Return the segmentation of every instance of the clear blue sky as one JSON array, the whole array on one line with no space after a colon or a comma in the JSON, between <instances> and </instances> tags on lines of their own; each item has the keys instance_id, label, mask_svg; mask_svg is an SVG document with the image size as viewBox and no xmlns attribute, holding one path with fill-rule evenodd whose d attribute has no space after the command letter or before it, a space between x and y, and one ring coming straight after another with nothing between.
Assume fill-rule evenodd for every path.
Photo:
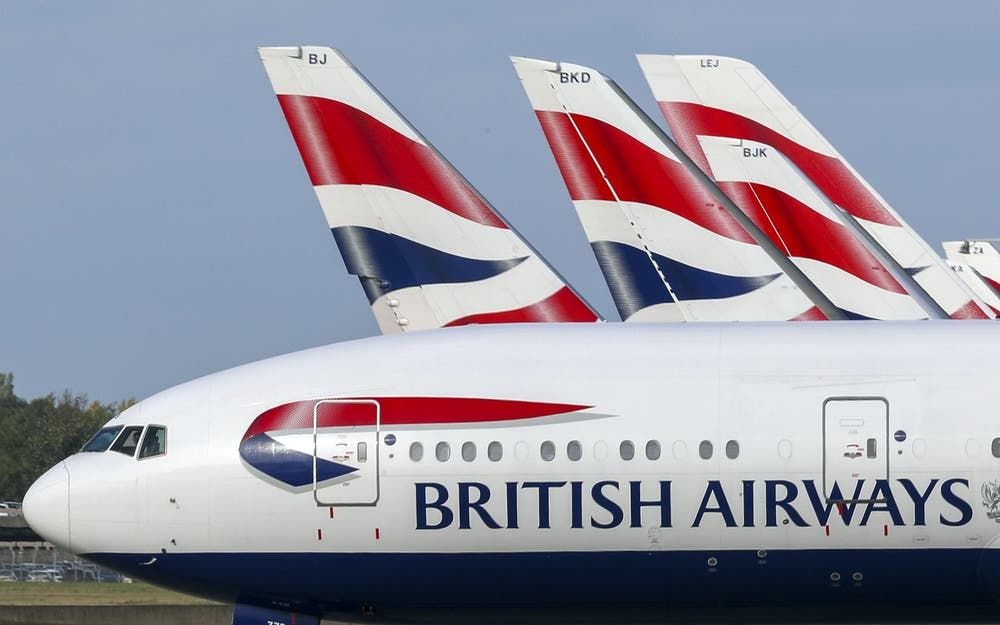
<instances>
[{"instance_id":1,"label":"clear blue sky","mask_svg":"<svg viewBox=\"0 0 1000 625\"><path fill-rule=\"evenodd\" d=\"M330 44L341 49L398 107L604 315L614 319L613 307L536 122L507 57L514 54L593 65L616 80L660 121L633 56L635 52L720 54L747 58L760 67L930 243L969 236L1000 236L1000 202L994 193L1000 128L996 113L1000 99L1000 3L840 2L274 2L69 2L1 0L0 5L0 66L4 85L0 106L0 258L4 286L0 311L0 371L13 370L18 394L34 396L67 388L102 400L141 397L202 374L284 352L378 333L358 283L346 274L257 56L256 45Z\"/></svg>"}]
</instances>

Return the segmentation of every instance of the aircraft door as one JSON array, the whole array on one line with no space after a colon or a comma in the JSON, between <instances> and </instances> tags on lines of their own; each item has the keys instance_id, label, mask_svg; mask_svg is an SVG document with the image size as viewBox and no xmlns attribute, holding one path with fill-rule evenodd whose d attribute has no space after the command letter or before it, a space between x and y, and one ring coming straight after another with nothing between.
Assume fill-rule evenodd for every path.
<instances>
[{"instance_id":1,"label":"aircraft door","mask_svg":"<svg viewBox=\"0 0 1000 625\"><path fill-rule=\"evenodd\" d=\"M380 405L376 400L349 399L318 400L313 409L313 488L314 498L318 506L362 506L375 505L379 497L379 451Z\"/></svg>"},{"instance_id":2,"label":"aircraft door","mask_svg":"<svg viewBox=\"0 0 1000 625\"><path fill-rule=\"evenodd\" d=\"M889 454L888 443L889 429L887 400L880 397L835 397L826 399L823 404L823 479L824 491L827 501L862 501L855 497L856 486L861 479L870 484L879 479L889 479ZM840 497L832 492L835 484L839 487ZM866 492L872 491L865 487Z\"/></svg>"}]
</instances>

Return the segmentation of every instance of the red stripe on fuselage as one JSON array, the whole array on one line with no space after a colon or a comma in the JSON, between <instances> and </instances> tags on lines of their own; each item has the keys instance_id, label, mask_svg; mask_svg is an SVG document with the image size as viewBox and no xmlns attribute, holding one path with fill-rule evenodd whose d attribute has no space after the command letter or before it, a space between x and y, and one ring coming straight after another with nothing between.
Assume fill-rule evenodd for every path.
<instances>
[{"instance_id":1,"label":"red stripe on fuselage","mask_svg":"<svg viewBox=\"0 0 1000 625\"><path fill-rule=\"evenodd\" d=\"M651 205L673 213L726 238L752 244L754 239L721 207L717 206L714 199L680 163L663 155L620 129L597 119L582 115L546 111L536 111L540 123L573 200L598 200L613 201L614 197L601 175L602 169L620 200ZM594 163L595 158L600 165L600 170Z\"/></svg>"},{"instance_id":2,"label":"red stripe on fuselage","mask_svg":"<svg viewBox=\"0 0 1000 625\"><path fill-rule=\"evenodd\" d=\"M451 321L444 327L450 327L474 324L483 324L545 322L594 322L598 320L595 314L567 287L562 287L552 295L531 305L512 310L474 314Z\"/></svg>"},{"instance_id":3,"label":"red stripe on fuselage","mask_svg":"<svg viewBox=\"0 0 1000 625\"><path fill-rule=\"evenodd\" d=\"M738 138L757 141L774 147L793 162L833 202L857 218L885 225L900 227L901 225L872 193L840 159L816 152L759 123L732 112L688 102L658 102L675 139L682 149L696 161L707 172L711 172L700 146L697 135Z\"/></svg>"},{"instance_id":4,"label":"red stripe on fuselage","mask_svg":"<svg viewBox=\"0 0 1000 625\"><path fill-rule=\"evenodd\" d=\"M488 226L506 228L503 222L434 150L401 134L367 113L338 101L303 95L277 95L278 99L313 185L347 184L358 185L364 184L390 187L414 194L466 219Z\"/></svg>"},{"instance_id":5,"label":"red stripe on fuselage","mask_svg":"<svg viewBox=\"0 0 1000 625\"><path fill-rule=\"evenodd\" d=\"M537 418L578 411L592 406L581 405L478 398L446 397L386 397L382 398L340 398L345 399L375 399L381 408L381 425L443 425L465 423L488 423ZM374 406L369 403L322 403L317 407L319 400L307 400L283 404L261 413L252 423L245 434L243 440L264 432L289 429L312 429L315 409L317 427L374 425Z\"/></svg>"}]
</instances>

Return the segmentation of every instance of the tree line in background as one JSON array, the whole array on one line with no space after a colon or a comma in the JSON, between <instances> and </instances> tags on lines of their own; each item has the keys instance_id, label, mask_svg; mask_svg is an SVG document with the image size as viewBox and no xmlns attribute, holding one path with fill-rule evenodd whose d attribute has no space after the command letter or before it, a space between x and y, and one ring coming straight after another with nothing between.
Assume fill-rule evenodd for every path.
<instances>
[{"instance_id":1,"label":"tree line in background","mask_svg":"<svg viewBox=\"0 0 1000 625\"><path fill-rule=\"evenodd\" d=\"M0 500L20 500L33 481L49 468L78 450L105 422L135 402L131 400L107 404L89 400L85 395L75 395L66 390L59 395L51 394L31 400L26 400L15 395L13 373L0 373Z\"/></svg>"}]
</instances>

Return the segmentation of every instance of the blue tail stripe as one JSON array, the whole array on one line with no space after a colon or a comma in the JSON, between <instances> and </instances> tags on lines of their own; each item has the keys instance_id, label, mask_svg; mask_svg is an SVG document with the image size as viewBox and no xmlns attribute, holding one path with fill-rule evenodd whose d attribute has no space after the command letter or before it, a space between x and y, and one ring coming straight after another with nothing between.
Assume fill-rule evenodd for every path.
<instances>
[{"instance_id":1,"label":"blue tail stripe","mask_svg":"<svg viewBox=\"0 0 1000 625\"><path fill-rule=\"evenodd\" d=\"M498 260L480 260L454 255L410 240L404 237L361 226L342 226L331 229L349 272L360 277L371 302L386 293L409 287L429 284L466 283L490 278L509 270L524 261L527 257Z\"/></svg>"},{"instance_id":2,"label":"blue tail stripe","mask_svg":"<svg viewBox=\"0 0 1000 625\"><path fill-rule=\"evenodd\" d=\"M607 241L595 241L590 244L611 292L613 300L623 320L626 320L639 310L658 304L669 303L673 301L645 252L628 245Z\"/></svg>"},{"instance_id":3,"label":"blue tail stripe","mask_svg":"<svg viewBox=\"0 0 1000 625\"><path fill-rule=\"evenodd\" d=\"M645 251L625 244L607 241L592 242L592 247L611 290L613 298L622 317L626 319L640 309L653 305L673 301ZM779 277L780 273L746 277L721 274L688 265L654 252L653 257L679 301L730 298L748 293L763 287Z\"/></svg>"}]
</instances>

